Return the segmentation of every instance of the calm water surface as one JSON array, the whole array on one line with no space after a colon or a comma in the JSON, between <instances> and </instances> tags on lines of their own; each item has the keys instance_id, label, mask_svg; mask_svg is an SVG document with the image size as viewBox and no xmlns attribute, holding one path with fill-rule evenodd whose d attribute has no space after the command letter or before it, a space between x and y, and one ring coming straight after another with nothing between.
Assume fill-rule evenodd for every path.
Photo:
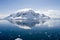
<instances>
[{"instance_id":1,"label":"calm water surface","mask_svg":"<svg viewBox=\"0 0 60 40\"><path fill-rule=\"evenodd\" d=\"M17 39L22 40L60 40L60 19L54 19L56 20L51 19L52 20L41 21L39 22L35 22L31 23L33 22L25 23L24 22L22 23L21 24L19 20L10 21L6 20L0 20L0 40L19 40ZM25 26L30 27L30 29L26 29L26 27L24 28L20 28Z\"/></svg>"}]
</instances>

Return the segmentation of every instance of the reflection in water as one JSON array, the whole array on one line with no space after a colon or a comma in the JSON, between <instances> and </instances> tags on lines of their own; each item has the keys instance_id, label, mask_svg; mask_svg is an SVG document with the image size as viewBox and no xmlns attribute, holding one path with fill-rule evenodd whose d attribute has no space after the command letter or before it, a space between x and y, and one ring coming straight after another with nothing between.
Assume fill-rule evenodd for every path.
<instances>
[{"instance_id":1,"label":"reflection in water","mask_svg":"<svg viewBox=\"0 0 60 40\"><path fill-rule=\"evenodd\" d=\"M38 20L40 21L34 20L9 20L10 22L21 28L26 29L31 29L31 28L36 26L39 25L43 24L47 21L45 20Z\"/></svg>"},{"instance_id":2,"label":"reflection in water","mask_svg":"<svg viewBox=\"0 0 60 40\"><path fill-rule=\"evenodd\" d=\"M49 27L58 27L60 24L60 20L54 19L50 19L52 20L49 20L43 24L45 25L43 26L47 25Z\"/></svg>"},{"instance_id":3,"label":"reflection in water","mask_svg":"<svg viewBox=\"0 0 60 40\"><path fill-rule=\"evenodd\" d=\"M34 20L31 21L29 20L26 21L24 20L23 22L22 20L9 20L10 22L7 21L2 21L0 22L0 40L60 40L60 20L54 20L52 19L52 20L50 19L50 20L39 20L39 21L34 21ZM29 29L27 27L32 28L31 30L25 30L25 27L26 27L26 29ZM15 25L10 24L12 23L15 24ZM32 25L32 23L35 23L35 24ZM18 27L15 26L16 24ZM4 23L2 24L2 22ZM20 27L19 29L18 27ZM30 24L31 23L31 25ZM11 23L10 22L11 22ZM36 23L35 22L36 22ZM26 24L25 24L26 23ZM32 26L31 25L32 25ZM33 28L32 27L33 27ZM22 29L23 28L23 29Z\"/></svg>"}]
</instances>

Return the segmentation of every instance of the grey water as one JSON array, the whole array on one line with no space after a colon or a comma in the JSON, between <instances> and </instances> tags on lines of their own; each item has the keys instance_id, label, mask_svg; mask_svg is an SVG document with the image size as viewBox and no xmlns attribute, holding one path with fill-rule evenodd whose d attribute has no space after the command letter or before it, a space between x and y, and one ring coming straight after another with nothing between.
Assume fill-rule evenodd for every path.
<instances>
[{"instance_id":1,"label":"grey water","mask_svg":"<svg viewBox=\"0 0 60 40\"><path fill-rule=\"evenodd\" d=\"M17 39L22 40L60 40L60 19L50 19L52 20L48 20L39 22L31 22L23 23L25 22L22 23L18 20L8 21L10 20L0 20L0 40L17 40L15 39L19 40ZM23 27L26 26L30 28L31 29L20 28Z\"/></svg>"}]
</instances>

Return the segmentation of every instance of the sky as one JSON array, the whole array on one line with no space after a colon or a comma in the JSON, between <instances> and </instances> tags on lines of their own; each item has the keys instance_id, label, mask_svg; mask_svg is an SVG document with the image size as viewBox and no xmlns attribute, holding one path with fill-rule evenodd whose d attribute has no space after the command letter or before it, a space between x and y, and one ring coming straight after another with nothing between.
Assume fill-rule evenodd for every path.
<instances>
[{"instance_id":1,"label":"sky","mask_svg":"<svg viewBox=\"0 0 60 40\"><path fill-rule=\"evenodd\" d=\"M29 8L37 9L41 11L42 13L46 13L45 14L50 16L51 14L52 16L53 17L60 17L60 11L59 13L60 9L60 0L0 0L0 18L1 18L15 12L16 11L20 9ZM52 15L52 14L53 14L54 15Z\"/></svg>"}]
</instances>

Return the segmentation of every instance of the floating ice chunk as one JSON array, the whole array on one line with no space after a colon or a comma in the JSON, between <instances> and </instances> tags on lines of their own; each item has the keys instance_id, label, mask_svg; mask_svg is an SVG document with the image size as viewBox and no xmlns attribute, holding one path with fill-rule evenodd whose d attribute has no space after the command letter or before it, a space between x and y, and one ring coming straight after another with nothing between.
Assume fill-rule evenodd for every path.
<instances>
[{"instance_id":1,"label":"floating ice chunk","mask_svg":"<svg viewBox=\"0 0 60 40\"><path fill-rule=\"evenodd\" d=\"M17 36L20 37L20 35Z\"/></svg>"},{"instance_id":2,"label":"floating ice chunk","mask_svg":"<svg viewBox=\"0 0 60 40\"><path fill-rule=\"evenodd\" d=\"M2 33L1 31L0 34Z\"/></svg>"},{"instance_id":3,"label":"floating ice chunk","mask_svg":"<svg viewBox=\"0 0 60 40\"><path fill-rule=\"evenodd\" d=\"M21 38L17 38L14 40L23 40Z\"/></svg>"}]
</instances>

